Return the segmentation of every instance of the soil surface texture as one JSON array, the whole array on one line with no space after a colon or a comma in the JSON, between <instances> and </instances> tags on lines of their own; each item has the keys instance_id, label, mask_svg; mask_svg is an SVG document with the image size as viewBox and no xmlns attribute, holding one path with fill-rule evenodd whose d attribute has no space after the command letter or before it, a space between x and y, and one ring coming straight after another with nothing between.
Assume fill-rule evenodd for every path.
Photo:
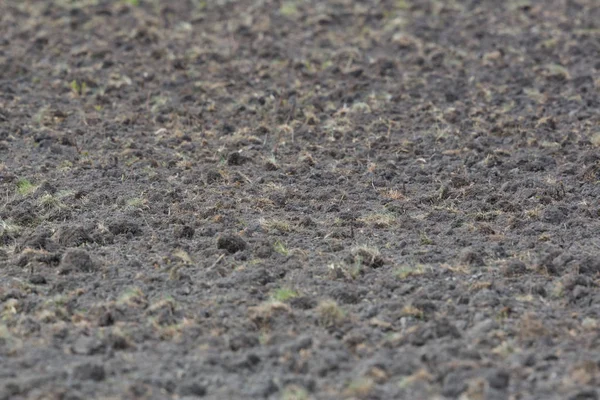
<instances>
[{"instance_id":1,"label":"soil surface texture","mask_svg":"<svg viewBox=\"0 0 600 400\"><path fill-rule=\"evenodd\" d=\"M600 28L599 0L281 0L54 0L1 0L0 5L0 399L411 399L550 399L591 400L600 398Z\"/></svg>"}]
</instances>

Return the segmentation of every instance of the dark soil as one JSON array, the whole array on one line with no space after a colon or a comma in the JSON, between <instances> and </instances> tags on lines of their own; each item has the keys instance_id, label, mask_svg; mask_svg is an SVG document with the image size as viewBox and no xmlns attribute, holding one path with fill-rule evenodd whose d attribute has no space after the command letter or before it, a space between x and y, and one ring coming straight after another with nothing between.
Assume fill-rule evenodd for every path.
<instances>
[{"instance_id":1,"label":"dark soil","mask_svg":"<svg viewBox=\"0 0 600 400\"><path fill-rule=\"evenodd\" d=\"M0 11L0 399L354 399L599 399L600 373L600 4L597 0L455 1L421 0L318 1L1 0Z\"/></svg>"}]
</instances>

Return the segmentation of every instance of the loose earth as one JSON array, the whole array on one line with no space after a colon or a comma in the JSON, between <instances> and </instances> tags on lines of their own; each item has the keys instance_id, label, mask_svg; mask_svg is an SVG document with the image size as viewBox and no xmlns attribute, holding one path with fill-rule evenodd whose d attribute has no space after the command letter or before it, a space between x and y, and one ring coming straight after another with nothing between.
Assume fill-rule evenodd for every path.
<instances>
[{"instance_id":1,"label":"loose earth","mask_svg":"<svg viewBox=\"0 0 600 400\"><path fill-rule=\"evenodd\" d=\"M466 399L599 399L600 374L600 2L595 0L457 1L419 0L271 0L241 1L77 0L33 1L0 1L0 399Z\"/></svg>"}]
</instances>

